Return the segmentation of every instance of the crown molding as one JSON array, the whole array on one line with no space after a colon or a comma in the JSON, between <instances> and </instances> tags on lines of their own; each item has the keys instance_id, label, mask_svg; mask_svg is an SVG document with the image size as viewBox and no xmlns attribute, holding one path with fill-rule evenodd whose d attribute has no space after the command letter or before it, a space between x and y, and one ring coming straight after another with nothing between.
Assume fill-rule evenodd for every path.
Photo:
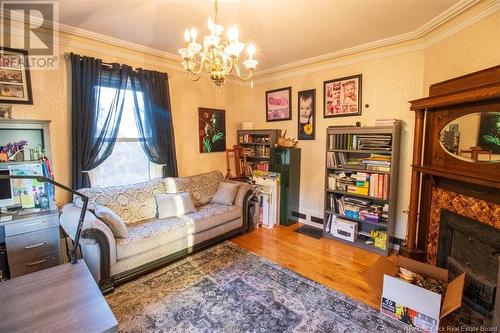
<instances>
[{"instance_id":1,"label":"crown molding","mask_svg":"<svg viewBox=\"0 0 500 333\"><path fill-rule=\"evenodd\" d=\"M428 27L419 31L419 37L407 38L407 34L389 38L392 42L385 39L365 44L326 55L318 57L320 60L309 63L307 61L313 59L308 59L291 64L281 66L266 70L257 72L254 81L254 85L312 73L382 58L423 50L436 43L447 38L472 25L496 13L500 10L500 1L494 1L469 17L456 23L432 36L428 35L438 27L445 23L444 18L435 19L433 23L429 23ZM457 4L449 9L455 16L479 2L477 1L471 1L467 7L463 0L460 13ZM383 49L378 52L366 55L360 54L361 52L373 50L378 48L391 46L392 44L396 47ZM352 56L347 59L339 59L346 56ZM451 17L446 20L447 23Z\"/></svg>"},{"instance_id":2,"label":"crown molding","mask_svg":"<svg viewBox=\"0 0 500 333\"><path fill-rule=\"evenodd\" d=\"M349 48L314 57L254 72L253 79L253 85L309 73L399 54L421 50L495 13L500 7L500 1L495 1L489 6L479 11L470 17L435 35L426 40L422 40L429 34L455 17L482 1L483 0L461 0L437 16L411 32L363 44ZM57 23L55 29L60 32L119 47L160 58L157 62L143 57L127 54L126 58L167 68L181 72L185 71L180 65L181 59L179 55L164 51L94 32L60 23ZM91 45L85 42L78 42L70 36L66 38L60 35L61 44L80 48L114 57L124 57L123 53L105 49L98 45ZM396 48L380 52L375 55L362 55L346 60L339 60L339 58L358 54L392 45ZM253 86L250 82L240 80L234 77L229 77L227 83L248 87ZM11 16L12 20L21 20L21 17ZM286 72L295 69L299 69L290 74ZM409 44L397 46L405 43Z\"/></svg>"},{"instance_id":3,"label":"crown molding","mask_svg":"<svg viewBox=\"0 0 500 333\"><path fill-rule=\"evenodd\" d=\"M423 42L425 47L428 47L455 34L464 29L476 23L481 21L494 14L500 11L500 1L494 1L484 8L473 15L459 22L457 22L452 26L445 30L433 36L427 36Z\"/></svg>"},{"instance_id":4,"label":"crown molding","mask_svg":"<svg viewBox=\"0 0 500 333\"><path fill-rule=\"evenodd\" d=\"M416 40L423 37L432 31L473 6L482 1L480 0L461 0L440 14L417 29L411 32L374 41L318 56L309 58L286 64L258 71L254 75L256 78L290 70L333 60L338 58L372 50L383 47Z\"/></svg>"}]
</instances>

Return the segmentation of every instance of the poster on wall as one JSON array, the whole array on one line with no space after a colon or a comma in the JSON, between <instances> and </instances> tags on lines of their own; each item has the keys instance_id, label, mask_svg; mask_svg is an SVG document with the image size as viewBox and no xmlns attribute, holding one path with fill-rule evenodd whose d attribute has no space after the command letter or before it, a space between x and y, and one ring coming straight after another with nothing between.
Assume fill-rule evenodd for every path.
<instances>
[{"instance_id":1,"label":"poster on wall","mask_svg":"<svg viewBox=\"0 0 500 333\"><path fill-rule=\"evenodd\" d=\"M0 103L19 104L33 104L32 98L31 83L29 67L27 67L28 52L24 50L13 49L5 47L0 47Z\"/></svg>"},{"instance_id":2,"label":"poster on wall","mask_svg":"<svg viewBox=\"0 0 500 333\"><path fill-rule=\"evenodd\" d=\"M299 91L298 94L298 140L315 140L315 109L316 89L309 89L311 90Z\"/></svg>"},{"instance_id":3,"label":"poster on wall","mask_svg":"<svg viewBox=\"0 0 500 333\"><path fill-rule=\"evenodd\" d=\"M361 100L362 74L326 81L323 83L324 97L323 104L324 114L324 118L361 115L361 111L362 105Z\"/></svg>"},{"instance_id":4,"label":"poster on wall","mask_svg":"<svg viewBox=\"0 0 500 333\"><path fill-rule=\"evenodd\" d=\"M482 112L481 115L479 133L478 142L480 147L484 149L490 150L494 154L500 154L500 112Z\"/></svg>"},{"instance_id":5,"label":"poster on wall","mask_svg":"<svg viewBox=\"0 0 500 333\"><path fill-rule=\"evenodd\" d=\"M290 120L292 119L291 110L291 87L287 87L266 92L266 122L275 121Z\"/></svg>"},{"instance_id":6,"label":"poster on wall","mask_svg":"<svg viewBox=\"0 0 500 333\"><path fill-rule=\"evenodd\" d=\"M206 108L198 108L199 136L199 149L200 153L223 152L226 150L226 140L225 117L225 110Z\"/></svg>"}]
</instances>

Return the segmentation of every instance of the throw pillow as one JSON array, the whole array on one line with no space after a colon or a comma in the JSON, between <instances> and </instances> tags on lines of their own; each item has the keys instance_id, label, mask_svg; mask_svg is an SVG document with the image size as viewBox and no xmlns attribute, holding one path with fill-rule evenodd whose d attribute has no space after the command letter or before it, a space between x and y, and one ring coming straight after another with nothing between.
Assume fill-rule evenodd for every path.
<instances>
[{"instance_id":1,"label":"throw pillow","mask_svg":"<svg viewBox=\"0 0 500 333\"><path fill-rule=\"evenodd\" d=\"M220 182L218 189L211 201L213 203L231 206L233 203L239 187L239 184L230 183L226 182Z\"/></svg>"},{"instance_id":2,"label":"throw pillow","mask_svg":"<svg viewBox=\"0 0 500 333\"><path fill-rule=\"evenodd\" d=\"M163 193L155 194L155 198L157 203L158 216L160 219L184 215L195 211L195 208L191 198L190 194L186 192L182 192L180 193Z\"/></svg>"},{"instance_id":3,"label":"throw pillow","mask_svg":"<svg viewBox=\"0 0 500 333\"><path fill-rule=\"evenodd\" d=\"M117 214L107 207L100 205L96 204L92 206L95 216L105 223L111 231L115 237L120 238L126 238L128 235L128 231L124 222Z\"/></svg>"}]
</instances>

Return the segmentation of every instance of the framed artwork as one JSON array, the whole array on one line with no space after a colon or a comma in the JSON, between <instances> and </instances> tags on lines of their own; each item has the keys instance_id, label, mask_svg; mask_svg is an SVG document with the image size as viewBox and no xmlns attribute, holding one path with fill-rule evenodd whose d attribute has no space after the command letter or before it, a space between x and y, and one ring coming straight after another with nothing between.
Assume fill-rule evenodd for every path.
<instances>
[{"instance_id":1,"label":"framed artwork","mask_svg":"<svg viewBox=\"0 0 500 333\"><path fill-rule=\"evenodd\" d=\"M490 150L494 154L500 154L500 112L482 112L481 114L478 139L478 144L481 148Z\"/></svg>"},{"instance_id":2,"label":"framed artwork","mask_svg":"<svg viewBox=\"0 0 500 333\"><path fill-rule=\"evenodd\" d=\"M299 91L298 94L298 140L315 140L315 112L316 106L315 102L316 96L316 89L309 89L311 90Z\"/></svg>"},{"instance_id":3,"label":"framed artwork","mask_svg":"<svg viewBox=\"0 0 500 333\"><path fill-rule=\"evenodd\" d=\"M324 112L323 117L325 118L361 115L362 101L362 74L355 75L323 82L323 108Z\"/></svg>"},{"instance_id":4,"label":"framed artwork","mask_svg":"<svg viewBox=\"0 0 500 333\"><path fill-rule=\"evenodd\" d=\"M206 108L198 108L199 136L199 149L200 153L223 152L226 150L226 140L225 117L225 110Z\"/></svg>"},{"instance_id":5,"label":"framed artwork","mask_svg":"<svg viewBox=\"0 0 500 333\"><path fill-rule=\"evenodd\" d=\"M287 87L266 92L266 121L268 122L275 121L290 120L292 119L291 102L291 87Z\"/></svg>"},{"instance_id":6,"label":"framed artwork","mask_svg":"<svg viewBox=\"0 0 500 333\"><path fill-rule=\"evenodd\" d=\"M33 104L32 97L31 83L28 58L28 52L24 50L13 49L5 47L0 47L0 103L19 104Z\"/></svg>"}]
</instances>

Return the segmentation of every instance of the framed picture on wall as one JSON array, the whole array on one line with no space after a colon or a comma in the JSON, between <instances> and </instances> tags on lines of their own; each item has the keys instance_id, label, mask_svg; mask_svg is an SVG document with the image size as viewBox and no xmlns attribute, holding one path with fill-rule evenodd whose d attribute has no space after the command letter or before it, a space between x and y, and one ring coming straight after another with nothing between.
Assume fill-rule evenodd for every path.
<instances>
[{"instance_id":1,"label":"framed picture on wall","mask_svg":"<svg viewBox=\"0 0 500 333\"><path fill-rule=\"evenodd\" d=\"M315 112L316 106L315 102L316 96L316 89L309 89L311 90L299 91L298 94L298 140L315 140Z\"/></svg>"},{"instance_id":2,"label":"framed picture on wall","mask_svg":"<svg viewBox=\"0 0 500 333\"><path fill-rule=\"evenodd\" d=\"M0 47L0 103L19 104L33 104L32 97L31 82L28 58L28 52L24 50L13 49L5 47Z\"/></svg>"},{"instance_id":3,"label":"framed picture on wall","mask_svg":"<svg viewBox=\"0 0 500 333\"><path fill-rule=\"evenodd\" d=\"M323 87L323 102L324 118L361 115L362 101L362 74L336 79L324 82Z\"/></svg>"},{"instance_id":4,"label":"framed picture on wall","mask_svg":"<svg viewBox=\"0 0 500 333\"><path fill-rule=\"evenodd\" d=\"M291 87L287 87L266 92L266 122L275 121L290 120L292 119L291 102Z\"/></svg>"},{"instance_id":5,"label":"framed picture on wall","mask_svg":"<svg viewBox=\"0 0 500 333\"><path fill-rule=\"evenodd\" d=\"M226 150L226 140L225 117L225 110L208 108L198 108L199 138L199 149L200 153L223 152Z\"/></svg>"}]
</instances>

